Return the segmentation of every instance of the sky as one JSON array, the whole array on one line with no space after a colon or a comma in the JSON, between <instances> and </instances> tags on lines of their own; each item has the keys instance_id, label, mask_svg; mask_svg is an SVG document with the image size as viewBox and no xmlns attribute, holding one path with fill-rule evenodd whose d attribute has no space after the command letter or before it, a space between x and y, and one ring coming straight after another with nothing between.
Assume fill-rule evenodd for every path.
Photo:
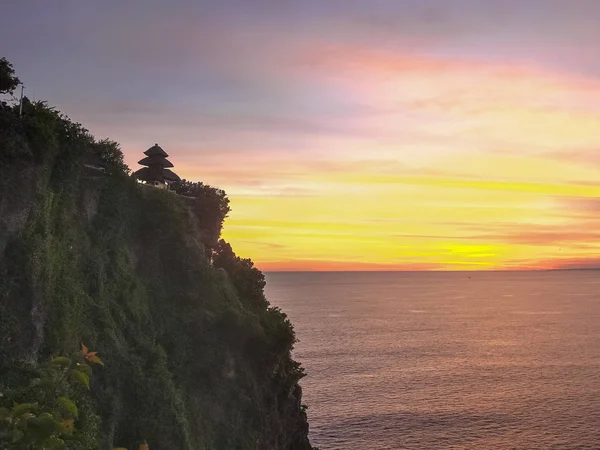
<instances>
[{"instance_id":1,"label":"sky","mask_svg":"<svg viewBox=\"0 0 600 450\"><path fill-rule=\"evenodd\" d=\"M262 270L463 270L577 268L600 267L600 26L599 0L320 0L118 1L24 0L3 6L3 24L0 30L0 54L12 62L32 99L45 100L87 127L98 138L108 137L121 143L128 165L135 170L144 150L158 142L169 154L180 177L220 187L228 193L232 209L222 234L240 256L252 258Z\"/></svg>"}]
</instances>

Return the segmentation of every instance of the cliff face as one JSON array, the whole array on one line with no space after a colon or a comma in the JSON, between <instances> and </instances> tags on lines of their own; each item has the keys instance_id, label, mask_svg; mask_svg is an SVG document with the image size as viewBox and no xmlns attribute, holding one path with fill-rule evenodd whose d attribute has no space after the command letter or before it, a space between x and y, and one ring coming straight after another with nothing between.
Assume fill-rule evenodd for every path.
<instances>
[{"instance_id":1,"label":"cliff face","mask_svg":"<svg viewBox=\"0 0 600 450\"><path fill-rule=\"evenodd\" d=\"M269 306L263 294L264 279L248 260L238 259L225 242L216 246L211 264L202 227L209 209L168 191L140 186L116 169L103 174L84 169L82 160L91 138L80 128L73 132L70 121L39 125L40 112L32 108L28 117L19 120L12 112L2 112L0 134L0 381L18 383L23 370L52 356L74 352L83 343L100 354L106 366L94 369L89 400L81 400L77 426L87 438L67 442L67 448L131 448L146 440L151 449L273 449L309 450L308 425L298 383L304 372L289 354L294 342L293 328L282 312Z\"/></svg>"}]
</instances>

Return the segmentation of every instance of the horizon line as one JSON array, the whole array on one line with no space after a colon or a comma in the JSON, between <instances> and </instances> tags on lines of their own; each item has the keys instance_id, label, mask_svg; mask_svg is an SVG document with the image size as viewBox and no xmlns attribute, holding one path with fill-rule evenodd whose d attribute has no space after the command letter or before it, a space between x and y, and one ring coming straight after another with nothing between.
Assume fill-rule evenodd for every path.
<instances>
[{"instance_id":1,"label":"horizon line","mask_svg":"<svg viewBox=\"0 0 600 450\"><path fill-rule=\"evenodd\" d=\"M600 267L594 268L552 268L530 269L490 269L478 270L474 269L454 270L407 270L403 269L377 270L260 270L264 273L432 273L455 273L476 272L480 273L499 272L527 272L572 271L599 271Z\"/></svg>"}]
</instances>

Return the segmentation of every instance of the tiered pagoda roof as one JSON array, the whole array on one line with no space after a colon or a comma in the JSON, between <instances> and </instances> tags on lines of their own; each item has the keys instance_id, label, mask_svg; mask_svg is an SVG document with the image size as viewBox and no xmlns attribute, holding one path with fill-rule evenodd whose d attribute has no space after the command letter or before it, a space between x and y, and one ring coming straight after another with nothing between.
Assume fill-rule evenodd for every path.
<instances>
[{"instance_id":1,"label":"tiered pagoda roof","mask_svg":"<svg viewBox=\"0 0 600 450\"><path fill-rule=\"evenodd\" d=\"M156 144L144 152L146 157L137 162L144 167L135 172L134 176L138 179L149 183L153 183L157 182L162 183L177 181L181 180L179 176L168 168L175 167L167 158L169 155L157 144Z\"/></svg>"}]
</instances>

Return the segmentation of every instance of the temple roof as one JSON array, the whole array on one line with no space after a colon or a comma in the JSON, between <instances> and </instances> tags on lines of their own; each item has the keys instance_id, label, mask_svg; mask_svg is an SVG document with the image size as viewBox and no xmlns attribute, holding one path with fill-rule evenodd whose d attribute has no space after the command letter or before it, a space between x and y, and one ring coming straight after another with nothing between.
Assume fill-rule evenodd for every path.
<instances>
[{"instance_id":1,"label":"temple roof","mask_svg":"<svg viewBox=\"0 0 600 450\"><path fill-rule=\"evenodd\" d=\"M151 156L161 156L165 158L169 156L158 144L155 144L155 145L151 147L143 153L150 157Z\"/></svg>"},{"instance_id":2,"label":"temple roof","mask_svg":"<svg viewBox=\"0 0 600 450\"><path fill-rule=\"evenodd\" d=\"M168 169L163 169L164 178L167 180L172 181L181 181L181 179L177 174L172 171Z\"/></svg>"},{"instance_id":3,"label":"temple roof","mask_svg":"<svg viewBox=\"0 0 600 450\"><path fill-rule=\"evenodd\" d=\"M156 144L144 152L147 156L139 161L138 164L146 166L134 172L135 178L149 183L153 183L157 181L163 183L167 181L181 181L180 177L175 173L167 168L174 166L170 161L165 158L169 155L161 148Z\"/></svg>"},{"instance_id":4,"label":"temple roof","mask_svg":"<svg viewBox=\"0 0 600 450\"><path fill-rule=\"evenodd\" d=\"M158 170L151 168L147 167L143 167L134 173L134 175L137 179L148 182L161 181L159 182L172 181L181 181L180 177L172 171L168 169L162 169Z\"/></svg>"},{"instance_id":5,"label":"temple roof","mask_svg":"<svg viewBox=\"0 0 600 450\"><path fill-rule=\"evenodd\" d=\"M138 160L138 164L145 166L153 166L170 167L174 167L172 163L167 159L163 157L156 155L152 155L154 156L149 156L139 161Z\"/></svg>"},{"instance_id":6,"label":"temple roof","mask_svg":"<svg viewBox=\"0 0 600 450\"><path fill-rule=\"evenodd\" d=\"M156 181L165 182L165 175L162 170L157 170L146 167L144 167L134 172L135 179L136 178L143 181L150 182Z\"/></svg>"}]
</instances>

